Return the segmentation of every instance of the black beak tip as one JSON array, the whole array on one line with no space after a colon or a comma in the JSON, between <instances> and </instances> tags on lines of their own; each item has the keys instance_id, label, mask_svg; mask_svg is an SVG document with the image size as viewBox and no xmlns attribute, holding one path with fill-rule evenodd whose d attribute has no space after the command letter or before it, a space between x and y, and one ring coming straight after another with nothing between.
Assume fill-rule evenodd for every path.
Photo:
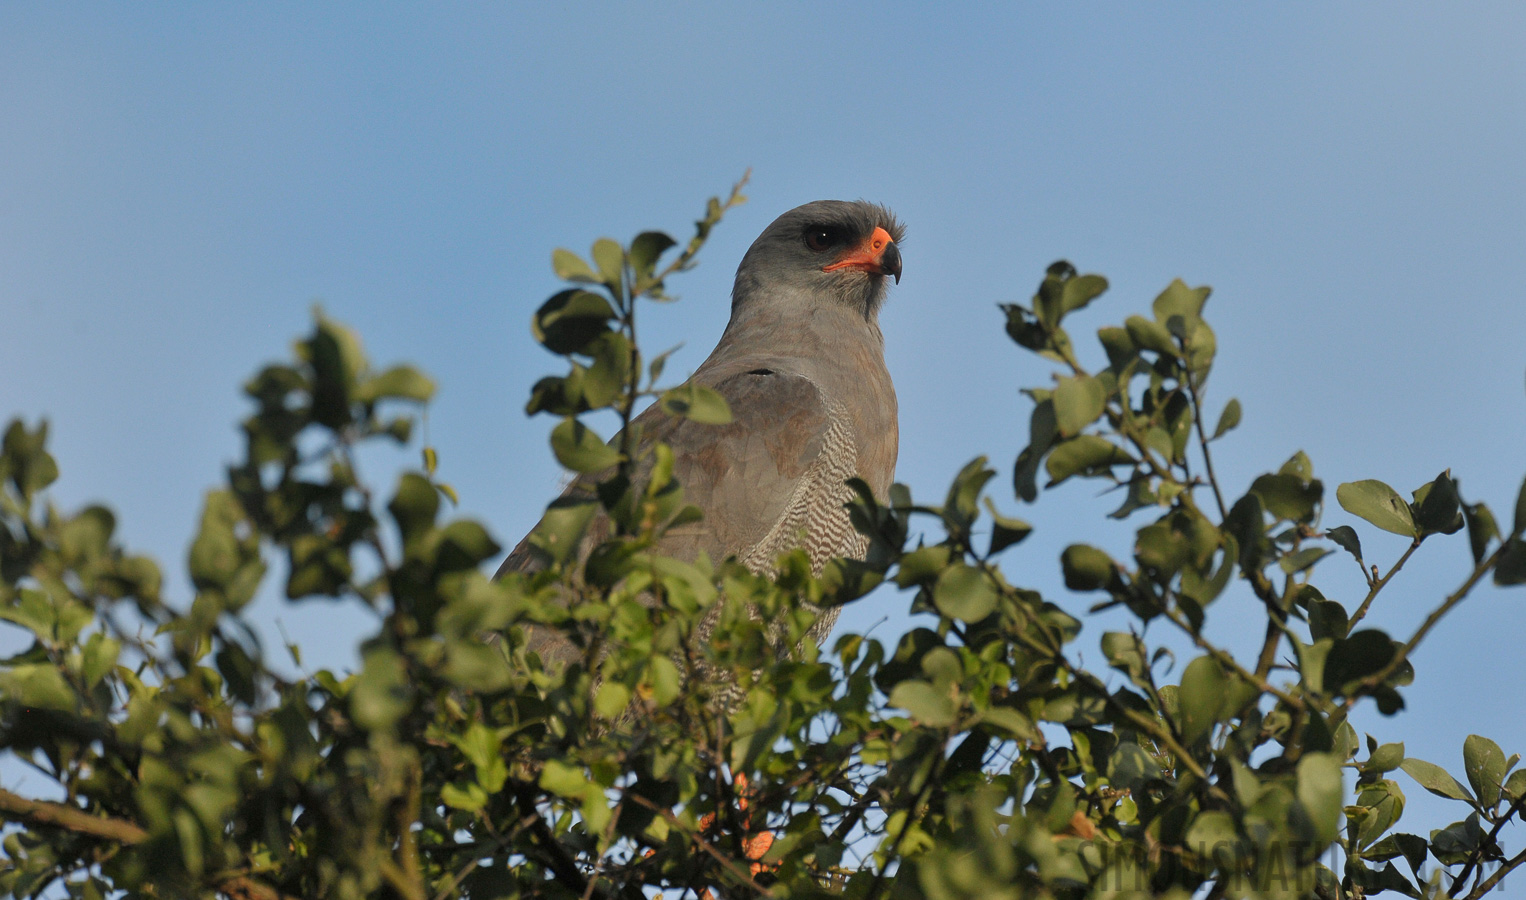
<instances>
[{"instance_id":1,"label":"black beak tip","mask_svg":"<svg viewBox=\"0 0 1526 900\"><path fill-rule=\"evenodd\" d=\"M886 245L881 261L881 266L885 273L892 275L898 285L902 272L902 259L897 245L893 242Z\"/></svg>"}]
</instances>

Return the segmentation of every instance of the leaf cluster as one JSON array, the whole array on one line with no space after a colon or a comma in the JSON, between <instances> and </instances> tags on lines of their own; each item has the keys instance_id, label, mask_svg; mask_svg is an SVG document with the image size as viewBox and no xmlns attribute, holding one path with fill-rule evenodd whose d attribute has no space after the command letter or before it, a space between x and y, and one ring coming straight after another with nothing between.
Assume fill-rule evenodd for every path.
<instances>
[{"instance_id":1,"label":"leaf cluster","mask_svg":"<svg viewBox=\"0 0 1526 900\"><path fill-rule=\"evenodd\" d=\"M917 502L903 485L878 498L859 481L849 511L870 550L816 572L802 551L785 555L767 576L729 560L673 560L660 552L664 533L696 522L659 431L669 417L724 424L725 401L698 385L659 386L667 354L643 358L635 329L641 302L661 302L740 191L710 202L686 246L657 231L552 256L568 286L535 312L533 334L567 369L535 384L527 409L552 415L551 450L579 478L527 540L534 561L494 581L483 567L502 550L481 524L446 516L434 448L382 499L358 470L362 447L406 443L434 384L410 366L373 370L353 332L320 315L289 361L266 367L247 384L246 452L207 499L186 559L193 595L166 599L156 564L121 547L105 507L62 513L46 500L57 473L42 427L10 424L0 453L0 618L30 637L28 649L0 663L0 753L37 771L56 791L0 795L6 820L0 889L11 895L416 898L723 896L894 898L1160 896L1483 896L1524 860L1499 840L1526 803L1520 759L1477 734L1463 742L1463 779L1353 729L1350 712L1365 701L1386 715L1403 708L1416 648L1486 576L1505 586L1526 580L1526 489L1507 531L1484 504L1466 502L1449 471L1403 497L1377 480L1340 484L1337 503L1360 521L1412 540L1387 571L1366 561L1356 527L1322 528L1326 491L1303 452L1235 492L1215 477L1212 454L1244 414L1232 399L1213 417L1204 405L1218 345L1203 313L1210 290L1173 281L1142 314L1096 332L1105 366L1087 369L1065 326L1108 287L1064 262L1051 265L1030 302L1002 307L1012 340L1058 366L1052 384L1031 388L1030 440L1015 458L1011 491L1022 502L1071 479L1099 482L1124 498L1113 516L1137 524L1127 560L1082 543L1059 558L1066 587L1129 614L1132 627L1099 636L1104 669L1083 665L1083 616L1009 579L999 563L1033 531L987 493L999 473L982 456L960 470L940 503ZM290 601L360 603L377 615L353 672L291 672L271 662L246 618L251 601L274 580ZM1416 631L1400 639L1379 628L1379 596L1420 545L1465 531L1474 565ZM819 613L866 599L905 601L915 626L891 643L852 633L817 646ZM1244 660L1207 638L1208 615L1225 602L1251 603L1265 618L1264 642ZM1462 820L1424 835L1396 830L1406 804L1396 772L1465 807ZM1365 597L1326 597L1313 578L1342 550L1362 567ZM1184 665L1146 638L1152 626L1179 632L1197 651ZM621 431L607 442L587 422L599 410L619 416ZM571 649L561 665L542 658L545 634ZM637 417L645 401L665 415Z\"/></svg>"}]
</instances>

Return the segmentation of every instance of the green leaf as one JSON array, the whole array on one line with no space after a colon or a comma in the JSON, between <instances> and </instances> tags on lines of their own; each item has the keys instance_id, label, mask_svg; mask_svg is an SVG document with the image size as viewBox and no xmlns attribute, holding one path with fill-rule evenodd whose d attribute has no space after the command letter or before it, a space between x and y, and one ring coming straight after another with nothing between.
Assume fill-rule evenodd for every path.
<instances>
[{"instance_id":1,"label":"green leaf","mask_svg":"<svg viewBox=\"0 0 1526 900\"><path fill-rule=\"evenodd\" d=\"M659 706L666 706L674 702L682 693L682 677L674 661L666 656L659 655L654 657L649 661L646 680L653 692L653 698Z\"/></svg>"},{"instance_id":2,"label":"green leaf","mask_svg":"<svg viewBox=\"0 0 1526 900\"><path fill-rule=\"evenodd\" d=\"M412 366L400 365L389 369L379 375L366 379L357 390L357 400L368 402L383 399L399 399L423 402L430 400L436 389L434 381Z\"/></svg>"},{"instance_id":3,"label":"green leaf","mask_svg":"<svg viewBox=\"0 0 1526 900\"><path fill-rule=\"evenodd\" d=\"M374 731L388 731L411 707L412 690L404 661L395 651L377 646L363 655L362 669L349 695L350 711L355 722L362 727Z\"/></svg>"},{"instance_id":4,"label":"green leaf","mask_svg":"<svg viewBox=\"0 0 1526 900\"><path fill-rule=\"evenodd\" d=\"M631 699L631 692L624 685L617 682L607 681L600 685L595 695L595 709L601 717L610 720L614 720L621 716L629 707Z\"/></svg>"},{"instance_id":5,"label":"green leaf","mask_svg":"<svg viewBox=\"0 0 1526 900\"><path fill-rule=\"evenodd\" d=\"M1002 515L997 510L991 498L987 495L984 499L984 504L993 522L990 546L988 554L993 555L1025 539L1033 531L1033 527L1023 520Z\"/></svg>"},{"instance_id":6,"label":"green leaf","mask_svg":"<svg viewBox=\"0 0 1526 900\"><path fill-rule=\"evenodd\" d=\"M1373 774L1382 774L1399 767L1405 759L1403 742L1384 744L1373 750L1363 768L1364 773Z\"/></svg>"},{"instance_id":7,"label":"green leaf","mask_svg":"<svg viewBox=\"0 0 1526 900\"><path fill-rule=\"evenodd\" d=\"M905 680L896 685L888 699L889 706L904 709L916 720L931 727L944 728L953 725L957 717L957 711L952 698L947 692L941 692L929 683L918 680Z\"/></svg>"},{"instance_id":8,"label":"green leaf","mask_svg":"<svg viewBox=\"0 0 1526 900\"><path fill-rule=\"evenodd\" d=\"M1107 553L1093 546L1081 544L1072 544L1064 550L1061 557L1061 563L1065 586L1071 590L1086 591L1105 589L1119 577L1117 565Z\"/></svg>"},{"instance_id":9,"label":"green leaf","mask_svg":"<svg viewBox=\"0 0 1526 900\"><path fill-rule=\"evenodd\" d=\"M1439 766L1416 758L1406 758L1399 767L1429 792L1445 798L1475 803L1473 796L1452 776Z\"/></svg>"},{"instance_id":10,"label":"green leaf","mask_svg":"<svg viewBox=\"0 0 1526 900\"><path fill-rule=\"evenodd\" d=\"M1098 419L1105 409L1106 391L1100 381L1084 374L1060 379L1052 397L1060 435L1064 437L1071 437L1081 432L1085 427Z\"/></svg>"},{"instance_id":11,"label":"green leaf","mask_svg":"<svg viewBox=\"0 0 1526 900\"><path fill-rule=\"evenodd\" d=\"M406 545L410 545L433 526L439 509L439 495L427 479L414 472L407 472L399 480L397 491L387 507L396 522Z\"/></svg>"},{"instance_id":12,"label":"green leaf","mask_svg":"<svg viewBox=\"0 0 1526 900\"><path fill-rule=\"evenodd\" d=\"M498 554L502 548L488 534L481 524L470 520L456 520L444 527L441 531L438 564L442 571L450 571L462 569L473 569L482 562Z\"/></svg>"},{"instance_id":13,"label":"green leaf","mask_svg":"<svg viewBox=\"0 0 1526 900\"><path fill-rule=\"evenodd\" d=\"M1448 472L1443 472L1432 482L1416 490L1412 507L1416 524L1423 533L1434 533L1451 534L1461 529L1464 523L1460 508L1460 499L1455 485Z\"/></svg>"},{"instance_id":14,"label":"green leaf","mask_svg":"<svg viewBox=\"0 0 1526 900\"><path fill-rule=\"evenodd\" d=\"M558 796L570 799L579 799L588 790L597 788L588 779L584 771L579 767L572 766L555 758L550 758L544 763L539 780L540 787Z\"/></svg>"},{"instance_id":15,"label":"green leaf","mask_svg":"<svg viewBox=\"0 0 1526 900\"><path fill-rule=\"evenodd\" d=\"M1479 735L1469 735L1464 741L1464 756L1466 776L1476 796L1484 808L1492 808L1499 802L1501 789L1506 773L1506 762L1504 753L1494 741Z\"/></svg>"},{"instance_id":16,"label":"green leaf","mask_svg":"<svg viewBox=\"0 0 1526 900\"><path fill-rule=\"evenodd\" d=\"M1106 439L1093 434L1083 434L1055 445L1049 454L1045 464L1053 486L1076 474L1087 474L1110 471L1111 467L1117 465L1132 465L1135 461L1131 456Z\"/></svg>"},{"instance_id":17,"label":"green leaf","mask_svg":"<svg viewBox=\"0 0 1526 900\"><path fill-rule=\"evenodd\" d=\"M121 646L118 641L100 632L95 632L87 639L82 655L81 674L87 689L93 689L115 665L120 654Z\"/></svg>"},{"instance_id":18,"label":"green leaf","mask_svg":"<svg viewBox=\"0 0 1526 900\"><path fill-rule=\"evenodd\" d=\"M1503 786L1503 794L1512 802L1517 801L1526 791L1526 768L1522 768L1511 773Z\"/></svg>"},{"instance_id":19,"label":"green leaf","mask_svg":"<svg viewBox=\"0 0 1526 900\"><path fill-rule=\"evenodd\" d=\"M1343 802L1342 763L1336 755L1328 753L1305 753L1297 764L1297 798L1314 827L1317 842L1321 848L1335 838L1338 832Z\"/></svg>"},{"instance_id":20,"label":"green leaf","mask_svg":"<svg viewBox=\"0 0 1526 900\"><path fill-rule=\"evenodd\" d=\"M1262 475L1255 479L1251 489L1261 497L1265 508L1276 517L1294 522L1310 523L1317 515L1323 495L1323 485L1321 481L1308 479L1295 474L1278 473Z\"/></svg>"},{"instance_id":21,"label":"green leaf","mask_svg":"<svg viewBox=\"0 0 1526 900\"><path fill-rule=\"evenodd\" d=\"M555 427L552 432L551 443L555 456L564 467L579 473L594 473L601 472L618 464L622 457L618 450L606 444L598 435L576 418L569 417Z\"/></svg>"},{"instance_id":22,"label":"green leaf","mask_svg":"<svg viewBox=\"0 0 1526 900\"><path fill-rule=\"evenodd\" d=\"M639 234L632 240L629 250L630 263L638 279L650 278L654 273L657 261L666 250L676 245L676 241L666 233L654 231L647 231Z\"/></svg>"},{"instance_id":23,"label":"green leaf","mask_svg":"<svg viewBox=\"0 0 1526 900\"><path fill-rule=\"evenodd\" d=\"M1295 575L1312 567L1326 556L1335 552L1321 547L1306 547L1298 551L1283 557L1279 560L1279 566L1286 574Z\"/></svg>"},{"instance_id":24,"label":"green leaf","mask_svg":"<svg viewBox=\"0 0 1526 900\"><path fill-rule=\"evenodd\" d=\"M1359 537L1353 528L1345 525L1330 529L1325 536L1331 540L1351 554L1359 563L1363 562L1362 552Z\"/></svg>"},{"instance_id":25,"label":"green leaf","mask_svg":"<svg viewBox=\"0 0 1526 900\"><path fill-rule=\"evenodd\" d=\"M1340 603L1322 598L1318 598L1308 602L1308 618L1311 636L1316 641L1326 638L1342 639L1348 636L1349 615Z\"/></svg>"},{"instance_id":26,"label":"green leaf","mask_svg":"<svg viewBox=\"0 0 1526 900\"><path fill-rule=\"evenodd\" d=\"M618 290L623 278L624 252L619 243L607 238L600 238L592 245L591 254L601 281L612 289Z\"/></svg>"},{"instance_id":27,"label":"green leaf","mask_svg":"<svg viewBox=\"0 0 1526 900\"><path fill-rule=\"evenodd\" d=\"M998 729L1019 740L1032 741L1042 740L1041 734L1029 718L1017 710L1003 706L992 706L981 712L979 722L990 728Z\"/></svg>"},{"instance_id":28,"label":"green leaf","mask_svg":"<svg viewBox=\"0 0 1526 900\"><path fill-rule=\"evenodd\" d=\"M1500 555L1493 573L1493 583L1502 586L1508 586L1526 583L1526 540L1521 537L1511 537L1500 549Z\"/></svg>"},{"instance_id":29,"label":"green leaf","mask_svg":"<svg viewBox=\"0 0 1526 900\"><path fill-rule=\"evenodd\" d=\"M1223 852L1239 843L1240 839L1238 835L1234 818L1224 811L1210 810L1201 813L1194 817L1186 835L1187 844L1195 849L1202 848L1205 852Z\"/></svg>"},{"instance_id":30,"label":"green leaf","mask_svg":"<svg viewBox=\"0 0 1526 900\"><path fill-rule=\"evenodd\" d=\"M1341 484L1337 490L1337 498L1342 508L1383 530L1409 537L1416 537L1417 531L1409 505L1389 485L1377 480L1364 480Z\"/></svg>"},{"instance_id":31,"label":"green leaf","mask_svg":"<svg viewBox=\"0 0 1526 900\"><path fill-rule=\"evenodd\" d=\"M1101 640L1100 648L1111 666L1133 676L1141 676L1148 668L1144 657L1142 643L1136 634L1123 632L1105 632Z\"/></svg>"},{"instance_id":32,"label":"green leaf","mask_svg":"<svg viewBox=\"0 0 1526 900\"><path fill-rule=\"evenodd\" d=\"M606 297L586 290L574 289L556 293L540 307L532 319L532 333L536 340L552 352L563 355L587 352L592 341L611 330L609 324L617 314Z\"/></svg>"},{"instance_id":33,"label":"green leaf","mask_svg":"<svg viewBox=\"0 0 1526 900\"><path fill-rule=\"evenodd\" d=\"M1500 536L1497 523L1490 509L1483 503L1476 504L1464 504L1462 508L1470 542L1470 548L1476 565L1480 564L1487 553L1490 542Z\"/></svg>"},{"instance_id":34,"label":"green leaf","mask_svg":"<svg viewBox=\"0 0 1526 900\"><path fill-rule=\"evenodd\" d=\"M490 798L479 784L469 783L448 783L441 788L440 797L445 804L453 808L470 812L474 812L485 807Z\"/></svg>"},{"instance_id":35,"label":"green leaf","mask_svg":"<svg viewBox=\"0 0 1526 900\"><path fill-rule=\"evenodd\" d=\"M1068 278L1063 285L1061 295L1061 304L1063 312L1067 314L1083 308L1108 289L1108 282L1104 277L1094 274L1086 274Z\"/></svg>"},{"instance_id":36,"label":"green leaf","mask_svg":"<svg viewBox=\"0 0 1526 900\"><path fill-rule=\"evenodd\" d=\"M1337 640L1331 649L1325 663L1323 682L1327 692L1344 694L1354 689L1354 683L1383 669L1394 657L1396 650L1393 640L1384 632L1373 628L1357 632L1342 640Z\"/></svg>"},{"instance_id":37,"label":"green leaf","mask_svg":"<svg viewBox=\"0 0 1526 900\"><path fill-rule=\"evenodd\" d=\"M977 622L985 618L995 610L997 603L997 592L989 577L980 569L960 563L949 567L940 574L933 588L933 603L944 616L968 623Z\"/></svg>"},{"instance_id":38,"label":"green leaf","mask_svg":"<svg viewBox=\"0 0 1526 900\"><path fill-rule=\"evenodd\" d=\"M579 283L598 283L599 279L590 267L581 257L569 250L562 248L558 248L553 251L552 258L552 268L557 277L563 280Z\"/></svg>"},{"instance_id":39,"label":"green leaf","mask_svg":"<svg viewBox=\"0 0 1526 900\"><path fill-rule=\"evenodd\" d=\"M1526 481L1523 481L1514 510L1514 517L1512 535L1519 536L1526 532Z\"/></svg>"},{"instance_id":40,"label":"green leaf","mask_svg":"<svg viewBox=\"0 0 1526 900\"><path fill-rule=\"evenodd\" d=\"M1219 663L1210 656L1200 656L1191 661L1184 672L1178 695L1180 727L1183 740L1190 744L1207 734L1217 721L1229 686L1229 680Z\"/></svg>"},{"instance_id":41,"label":"green leaf","mask_svg":"<svg viewBox=\"0 0 1526 900\"><path fill-rule=\"evenodd\" d=\"M725 425L732 421L732 416L725 398L714 390L692 381L664 392L658 404L670 415L683 417L702 424Z\"/></svg>"},{"instance_id":42,"label":"green leaf","mask_svg":"<svg viewBox=\"0 0 1526 900\"><path fill-rule=\"evenodd\" d=\"M1242 411L1240 402L1235 398L1231 398L1224 408L1213 434L1211 440L1217 439L1240 424Z\"/></svg>"},{"instance_id":43,"label":"green leaf","mask_svg":"<svg viewBox=\"0 0 1526 900\"><path fill-rule=\"evenodd\" d=\"M1129 337L1136 347L1146 350L1152 350L1168 358L1176 358L1179 351L1169 331L1161 324L1137 315L1126 318L1125 327Z\"/></svg>"},{"instance_id":44,"label":"green leaf","mask_svg":"<svg viewBox=\"0 0 1526 900\"><path fill-rule=\"evenodd\" d=\"M44 663L15 665L8 670L0 670L0 696L11 703L21 706L75 713L78 706L78 698L58 668L53 665Z\"/></svg>"},{"instance_id":45,"label":"green leaf","mask_svg":"<svg viewBox=\"0 0 1526 900\"><path fill-rule=\"evenodd\" d=\"M1171 318L1177 316L1187 319L1201 319L1201 313L1207 299L1211 293L1211 288L1204 286L1196 288L1190 288L1179 279L1175 279L1153 300L1152 309L1157 322L1163 325L1168 324Z\"/></svg>"}]
</instances>

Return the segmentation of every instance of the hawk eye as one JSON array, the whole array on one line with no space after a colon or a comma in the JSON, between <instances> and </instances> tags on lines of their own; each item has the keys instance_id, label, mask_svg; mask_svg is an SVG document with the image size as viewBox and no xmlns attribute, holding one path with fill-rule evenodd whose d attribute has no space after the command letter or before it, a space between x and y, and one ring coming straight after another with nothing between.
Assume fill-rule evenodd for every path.
<instances>
[{"instance_id":1,"label":"hawk eye","mask_svg":"<svg viewBox=\"0 0 1526 900\"><path fill-rule=\"evenodd\" d=\"M836 228L822 227L813 227L806 230L804 237L805 243L810 250L817 252L822 252L841 242L840 232Z\"/></svg>"}]
</instances>

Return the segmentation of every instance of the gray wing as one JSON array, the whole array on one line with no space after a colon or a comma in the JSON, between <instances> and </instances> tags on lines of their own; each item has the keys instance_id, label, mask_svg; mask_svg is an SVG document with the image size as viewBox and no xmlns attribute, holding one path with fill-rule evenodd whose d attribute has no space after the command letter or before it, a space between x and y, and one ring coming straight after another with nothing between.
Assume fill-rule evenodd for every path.
<instances>
[{"instance_id":1,"label":"gray wing","mask_svg":"<svg viewBox=\"0 0 1526 900\"><path fill-rule=\"evenodd\" d=\"M717 561L733 554L754 572L771 572L780 553L804 546L816 570L834 556L863 556L868 542L854 530L844 506L854 495L844 482L858 473L858 446L845 410L805 376L777 371L765 365L735 365L700 381L720 393L731 407L732 423L718 427L675 418L653 407L639 416L644 442L664 441L674 450L675 475L683 486L685 500L702 508L704 520L668 531L658 546L663 553L689 561L704 552ZM499 569L500 575L510 571L533 571L545 564L534 547L522 540ZM609 535L609 521L601 514L591 525L580 549L581 559ZM550 635L536 628L530 648L559 657L563 648L547 646ZM599 478L582 476L567 487L567 494L589 491ZM834 614L817 624L822 633L830 628Z\"/></svg>"}]
</instances>

